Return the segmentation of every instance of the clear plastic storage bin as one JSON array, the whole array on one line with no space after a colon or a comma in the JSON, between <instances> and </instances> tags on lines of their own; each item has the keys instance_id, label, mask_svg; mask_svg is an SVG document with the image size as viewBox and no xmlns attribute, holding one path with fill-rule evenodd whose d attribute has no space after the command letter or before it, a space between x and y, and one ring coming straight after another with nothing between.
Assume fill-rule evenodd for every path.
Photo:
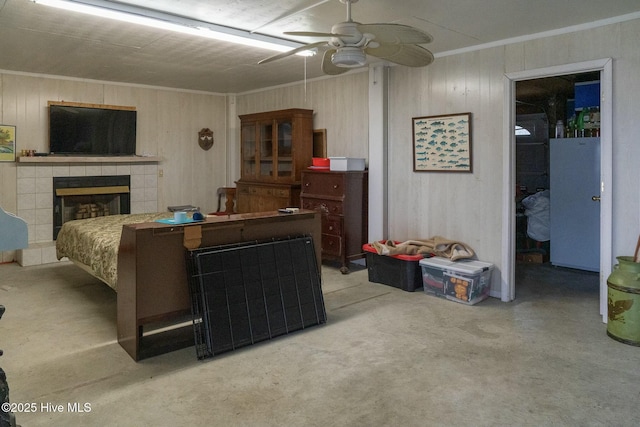
<instances>
[{"instance_id":1,"label":"clear plastic storage bin","mask_svg":"<svg viewBox=\"0 0 640 427\"><path fill-rule=\"evenodd\" d=\"M423 287L425 293L445 298L454 301L470 305L476 304L488 297L491 285L491 276L493 269L493 264L475 260L466 260L452 261L447 258L437 257L423 259L419 261L422 273Z\"/></svg>"}]
</instances>

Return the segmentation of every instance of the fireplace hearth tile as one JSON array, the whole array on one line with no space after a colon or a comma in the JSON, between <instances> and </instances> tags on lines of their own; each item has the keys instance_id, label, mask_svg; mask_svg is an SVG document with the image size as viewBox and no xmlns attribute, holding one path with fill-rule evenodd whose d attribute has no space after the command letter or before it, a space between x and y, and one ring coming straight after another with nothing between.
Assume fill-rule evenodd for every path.
<instances>
[{"instance_id":1,"label":"fireplace hearth tile","mask_svg":"<svg viewBox=\"0 0 640 427\"><path fill-rule=\"evenodd\" d=\"M157 182L158 167L157 162L164 160L158 157L138 158L74 158L46 156L42 157L22 157L17 160L17 214L27 222L28 226L30 247L37 244L20 258L32 266L45 262L54 261L51 254L43 254L42 244L54 247L55 243L52 239L53 231L53 219L50 213L48 219L44 219L36 210L44 209L45 203L51 213L53 198L52 187L53 178L118 175L123 169L116 166L129 163L127 170L131 171L132 181L134 174L138 176L140 187L135 189L131 184L131 213L155 212L159 210ZM146 175L153 175L153 179L147 179ZM154 189L147 189L148 185L153 185ZM36 185L38 179L42 185ZM13 254L10 259L15 259Z\"/></svg>"}]
</instances>

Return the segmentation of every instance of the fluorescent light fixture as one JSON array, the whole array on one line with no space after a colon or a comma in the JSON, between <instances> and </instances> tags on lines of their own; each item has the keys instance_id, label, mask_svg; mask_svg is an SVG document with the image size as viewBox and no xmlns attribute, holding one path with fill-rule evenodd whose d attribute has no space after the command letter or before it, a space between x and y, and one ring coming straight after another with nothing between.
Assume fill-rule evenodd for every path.
<instances>
[{"instance_id":1,"label":"fluorescent light fixture","mask_svg":"<svg viewBox=\"0 0 640 427\"><path fill-rule=\"evenodd\" d=\"M35 3L104 18L166 30L202 37L280 52L285 52L303 46L301 43L214 24L144 8L102 0L86 0L82 1L68 0L31 0ZM315 54L315 49L296 53L301 56L311 56Z\"/></svg>"}]
</instances>

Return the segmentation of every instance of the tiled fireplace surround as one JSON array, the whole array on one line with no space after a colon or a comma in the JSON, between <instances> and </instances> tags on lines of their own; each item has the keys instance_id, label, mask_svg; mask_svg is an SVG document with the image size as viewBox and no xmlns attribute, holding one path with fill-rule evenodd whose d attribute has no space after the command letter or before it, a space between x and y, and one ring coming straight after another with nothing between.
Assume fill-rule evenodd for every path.
<instances>
[{"instance_id":1,"label":"tiled fireplace surround","mask_svg":"<svg viewBox=\"0 0 640 427\"><path fill-rule=\"evenodd\" d=\"M17 215L27 222L29 235L29 248L17 251L17 260L20 265L27 266L57 262L55 247L55 243L52 239L53 229L53 177L130 175L131 213L158 212L158 162L120 162L116 163L106 162L90 162L74 161L69 163L18 163L17 172Z\"/></svg>"}]
</instances>

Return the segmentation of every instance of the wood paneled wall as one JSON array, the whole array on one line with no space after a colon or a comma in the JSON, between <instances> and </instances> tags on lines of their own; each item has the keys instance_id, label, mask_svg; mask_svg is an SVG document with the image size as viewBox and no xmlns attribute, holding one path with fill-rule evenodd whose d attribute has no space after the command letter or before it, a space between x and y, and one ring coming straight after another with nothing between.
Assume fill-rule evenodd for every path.
<instances>
[{"instance_id":1,"label":"wood paneled wall","mask_svg":"<svg viewBox=\"0 0 640 427\"><path fill-rule=\"evenodd\" d=\"M227 138L226 97L221 95L84 81L25 75L0 73L0 123L17 125L17 150L34 149L40 152L48 152L48 101L63 101L102 104L135 106L137 110L137 155L149 154L161 156L165 160L158 165L162 175L158 177L158 211L165 211L167 206L189 204L199 206L205 211L215 210L217 203L216 188L224 186L227 167ZM0 163L0 203L8 212L16 212L16 163ZM205 151L198 146L197 133L202 128L213 129L215 142L211 150Z\"/></svg>"},{"instance_id":2,"label":"wood paneled wall","mask_svg":"<svg viewBox=\"0 0 640 427\"><path fill-rule=\"evenodd\" d=\"M404 67L393 67L390 74L389 119L389 186L390 190L389 238L400 240L429 238L437 235L467 243L475 249L480 259L497 263L501 252L502 156L503 51L500 47L466 54L439 58L428 68L416 70ZM428 172L413 172L413 158L412 117L430 116L472 112L472 173Z\"/></svg>"},{"instance_id":3,"label":"wood paneled wall","mask_svg":"<svg viewBox=\"0 0 640 427\"><path fill-rule=\"evenodd\" d=\"M535 69L604 58L614 58L613 87L613 252L618 255L628 255L632 252L640 232L640 188L630 183L640 183L640 146L634 131L640 101L636 94L640 92L640 84L636 77L640 71L640 55L634 41L640 38L640 19L587 30L456 55L439 58L430 66L422 69L395 67L391 69L390 100L389 172L390 180L390 237L400 239L430 236L436 234L465 241L475 248L480 258L500 265L503 250L500 238L502 219L503 131L506 119L503 115L503 84L506 73ZM411 170L411 117L466 112L473 112L473 174L415 173Z\"/></svg>"},{"instance_id":4,"label":"wood paneled wall","mask_svg":"<svg viewBox=\"0 0 640 427\"><path fill-rule=\"evenodd\" d=\"M237 114L242 114L291 108L305 108L314 110L314 128L318 129L327 128L327 156L339 156L368 158L368 74L365 69L360 71L333 78L319 79L302 84L244 94L237 97Z\"/></svg>"},{"instance_id":5,"label":"wood paneled wall","mask_svg":"<svg viewBox=\"0 0 640 427\"><path fill-rule=\"evenodd\" d=\"M610 57L614 59L613 236L613 252L624 256L634 249L640 229L640 149L636 129L640 87L637 76L640 71L640 54L637 45L640 35L640 19L583 31L437 58L431 66L424 68L391 67L389 74L389 133L388 137L389 199L389 238L401 240L439 235L464 241L474 247L481 259L495 263L499 275L503 249L501 245L503 166L503 80L506 73ZM18 125L18 147L46 148L46 101L57 100L137 106L139 113L140 151L164 156L160 209L170 204L195 204L213 206L215 188L224 184L227 157L225 131L240 125L225 123L226 104L223 96L12 75L0 75L1 123ZM314 128L327 128L328 156L368 157L369 93L368 75L366 71L236 95L237 114L297 107L314 109ZM471 111L473 115L473 174L417 173L412 171L412 148L411 117ZM0 202L9 212L15 202L15 164L0 164ZM210 152L203 152L196 144L196 132L204 126L214 130L216 142ZM238 141L229 141L229 149L238 150Z\"/></svg>"},{"instance_id":6,"label":"wood paneled wall","mask_svg":"<svg viewBox=\"0 0 640 427\"><path fill-rule=\"evenodd\" d=\"M499 276L503 251L501 239L503 171L503 131L506 119L503 115L504 80L507 73L611 57L614 61L614 124L613 252L617 254L629 254L635 246L640 230L640 181L640 149L634 129L640 104L639 98L640 86L636 77L640 71L640 52L635 45L640 36L640 19L587 30L438 58L427 68L391 67L389 83L388 163L389 177L389 238L400 240L438 235L464 241L476 249L480 258L496 264ZM317 127L327 128L329 156L367 157L368 97L367 73L357 73L330 79L307 82L306 91L302 85L239 95L238 110L244 113L276 108L302 106L316 110ZM411 117L470 112L473 116L473 174L413 173ZM494 291L500 286L494 281Z\"/></svg>"}]
</instances>

